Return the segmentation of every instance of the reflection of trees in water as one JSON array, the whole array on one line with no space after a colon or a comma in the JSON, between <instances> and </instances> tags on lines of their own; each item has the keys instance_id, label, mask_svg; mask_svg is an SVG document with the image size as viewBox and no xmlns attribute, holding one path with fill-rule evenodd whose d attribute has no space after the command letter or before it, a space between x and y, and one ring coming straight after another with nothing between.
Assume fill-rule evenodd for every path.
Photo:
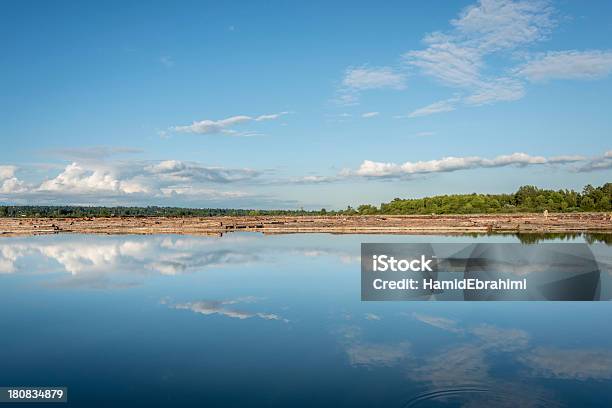
<instances>
[{"instance_id":1,"label":"reflection of trees in water","mask_svg":"<svg viewBox=\"0 0 612 408\"><path fill-rule=\"evenodd\" d=\"M557 240L555 241L564 240L571 241L581 237L589 244L600 243L604 243L607 245L612 245L612 233L529 233L527 234L523 233L515 234L522 244L536 244L542 241L551 240Z\"/></svg>"},{"instance_id":2,"label":"reflection of trees in water","mask_svg":"<svg viewBox=\"0 0 612 408\"><path fill-rule=\"evenodd\" d=\"M600 232L592 232L584 233L580 232L570 233L498 233L489 233L467 232L469 233L453 234L445 234L445 236L455 236L476 238L498 236L512 236L517 237L522 244L536 244L545 241L572 241L582 237L587 244L604 243L607 245L612 245L612 233Z\"/></svg>"}]
</instances>

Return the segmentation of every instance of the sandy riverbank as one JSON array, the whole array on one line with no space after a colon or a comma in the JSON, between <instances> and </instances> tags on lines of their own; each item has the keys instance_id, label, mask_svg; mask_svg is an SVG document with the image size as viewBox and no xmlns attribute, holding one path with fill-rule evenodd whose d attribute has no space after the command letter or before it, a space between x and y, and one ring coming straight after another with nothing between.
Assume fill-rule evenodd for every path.
<instances>
[{"instance_id":1,"label":"sandy riverbank","mask_svg":"<svg viewBox=\"0 0 612 408\"><path fill-rule=\"evenodd\" d=\"M461 215L399 216L313 216L294 217L272 216L226 217L193 217L177 218L153 217L141 218L123 217L101 218L0 218L0 235L6 236L63 233L104 234L218 234L235 231L255 231L271 234L294 233L376 233L405 234L518 233L612 232L612 215L605 213L573 213L571 214L551 214L546 217L541 214L519 214Z\"/></svg>"}]
</instances>

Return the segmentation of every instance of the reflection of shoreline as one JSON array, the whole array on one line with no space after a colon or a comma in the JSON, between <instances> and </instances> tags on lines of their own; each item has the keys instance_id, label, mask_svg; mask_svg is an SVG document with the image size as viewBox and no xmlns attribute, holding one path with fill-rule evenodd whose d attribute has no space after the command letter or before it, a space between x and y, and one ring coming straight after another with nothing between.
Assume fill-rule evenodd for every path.
<instances>
[{"instance_id":1,"label":"reflection of shoreline","mask_svg":"<svg viewBox=\"0 0 612 408\"><path fill-rule=\"evenodd\" d=\"M268 234L301 233L331 233L348 234L352 233L401 234L452 234L475 233L570 233L585 232L612 233L612 223L607 213L562 213L545 216L541 214L522 214L418 215L403 216L397 215L353 216L272 216L210 217L206 218L194 217L142 217L58 218L0 218L0 235L31 235L61 233L102 234L187 234L202 235L219 234L236 231L256 231Z\"/></svg>"}]
</instances>

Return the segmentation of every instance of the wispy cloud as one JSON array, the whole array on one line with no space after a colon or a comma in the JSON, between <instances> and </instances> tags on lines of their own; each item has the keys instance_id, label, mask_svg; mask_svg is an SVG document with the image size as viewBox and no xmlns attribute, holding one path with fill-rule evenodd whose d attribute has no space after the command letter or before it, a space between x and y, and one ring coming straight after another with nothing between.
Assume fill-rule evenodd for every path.
<instances>
[{"instance_id":1,"label":"wispy cloud","mask_svg":"<svg viewBox=\"0 0 612 408\"><path fill-rule=\"evenodd\" d=\"M280 113L265 114L257 116L238 115L219 120L213 120L207 119L199 121L196 121L189 125L172 126L169 130L174 132L183 133L208 134L222 134L236 136L244 136L253 135L253 132L239 132L232 128L238 125L251 122L259 122L278 119L282 116L289 114L289 112L285 111Z\"/></svg>"},{"instance_id":2,"label":"wispy cloud","mask_svg":"<svg viewBox=\"0 0 612 408\"><path fill-rule=\"evenodd\" d=\"M371 67L364 66L360 67L351 67L346 70L341 84L346 88L358 91L376 89L395 89L397 90L405 88L405 76L389 67Z\"/></svg>"},{"instance_id":3,"label":"wispy cloud","mask_svg":"<svg viewBox=\"0 0 612 408\"><path fill-rule=\"evenodd\" d=\"M524 77L533 82L544 82L549 80L562 79L584 79L588 80L597 79L607 76L612 72L612 51L590 50L592 51L579 51L571 50L569 51L558 51L539 54L531 58L528 62L516 69L517 75Z\"/></svg>"},{"instance_id":4,"label":"wispy cloud","mask_svg":"<svg viewBox=\"0 0 612 408\"><path fill-rule=\"evenodd\" d=\"M361 115L363 119L364 118L372 118L378 116L379 116L380 113L378 112L366 112Z\"/></svg>"},{"instance_id":5,"label":"wispy cloud","mask_svg":"<svg viewBox=\"0 0 612 408\"><path fill-rule=\"evenodd\" d=\"M405 74L391 67L376 67L362 66L360 67L350 67L346 69L340 87L337 92L336 102L342 105L353 105L358 103L360 92L364 91L385 89L400 90L405 89L406 85L406 78Z\"/></svg>"},{"instance_id":6,"label":"wispy cloud","mask_svg":"<svg viewBox=\"0 0 612 408\"><path fill-rule=\"evenodd\" d=\"M512 101L522 98L525 93L523 82L504 74L493 75L485 73L487 67L486 58L492 55L515 50L546 38L554 25L553 10L547 1L484 0L463 10L458 17L450 22L453 29L447 32L434 32L423 39L428 48L406 52L404 57L407 64L420 69L421 73L432 78L447 86L460 89L468 93L461 100L464 104L477 106L500 101ZM447 110L431 111L431 113L449 111Z\"/></svg>"},{"instance_id":7,"label":"wispy cloud","mask_svg":"<svg viewBox=\"0 0 612 408\"><path fill-rule=\"evenodd\" d=\"M457 17L450 20L445 30L428 33L423 38L424 48L410 50L402 55L403 66L413 69L417 73L430 78L440 85L451 88L456 96L439 101L412 111L408 116L412 118L456 110L461 106L480 106L505 101L515 101L525 97L529 82L542 82L552 79L599 79L612 73L612 52L608 50L568 50L531 54L530 47L549 38L558 22L556 11L548 0L521 1L505 0L481 0L460 11ZM402 69L392 67L370 68L366 66L346 69L338 99L348 104L356 104L359 91L370 89L405 89L405 75ZM522 59L527 62L518 63Z\"/></svg>"},{"instance_id":8,"label":"wispy cloud","mask_svg":"<svg viewBox=\"0 0 612 408\"><path fill-rule=\"evenodd\" d=\"M588 172L604 170L612 169L612 150L604 153L604 155L599 157L594 158L588 161L583 165L577 168L577 172Z\"/></svg>"},{"instance_id":9,"label":"wispy cloud","mask_svg":"<svg viewBox=\"0 0 612 408\"><path fill-rule=\"evenodd\" d=\"M172 57L168 56L161 56L159 60L160 63L164 66L168 68L174 67L175 63Z\"/></svg>"},{"instance_id":10,"label":"wispy cloud","mask_svg":"<svg viewBox=\"0 0 612 408\"><path fill-rule=\"evenodd\" d=\"M408 118L412 118L431 115L436 113L452 111L456 109L457 98L453 98L437 102L431 104L415 110L408 114Z\"/></svg>"},{"instance_id":11,"label":"wispy cloud","mask_svg":"<svg viewBox=\"0 0 612 408\"><path fill-rule=\"evenodd\" d=\"M419 132L415 133L415 136L420 137L430 137L436 135L436 133L431 131L421 131L423 132Z\"/></svg>"}]
</instances>

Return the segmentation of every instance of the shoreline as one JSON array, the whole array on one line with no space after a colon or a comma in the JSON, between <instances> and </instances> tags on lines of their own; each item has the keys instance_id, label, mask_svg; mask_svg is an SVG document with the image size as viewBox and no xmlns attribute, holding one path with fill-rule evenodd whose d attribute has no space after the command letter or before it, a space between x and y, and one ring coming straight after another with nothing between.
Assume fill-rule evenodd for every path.
<instances>
[{"instance_id":1,"label":"shoreline","mask_svg":"<svg viewBox=\"0 0 612 408\"><path fill-rule=\"evenodd\" d=\"M612 233L612 214L604 213L553 213L548 215L529 213L513 214L423 215L313 216L224 216L202 217L117 217L61 218L0 218L0 236L36 235L66 233L85 234L138 234L142 235L161 234L216 235L237 231L254 231L266 234L315 233L350 234L424 234L509 233L582 233L587 232Z\"/></svg>"}]
</instances>

